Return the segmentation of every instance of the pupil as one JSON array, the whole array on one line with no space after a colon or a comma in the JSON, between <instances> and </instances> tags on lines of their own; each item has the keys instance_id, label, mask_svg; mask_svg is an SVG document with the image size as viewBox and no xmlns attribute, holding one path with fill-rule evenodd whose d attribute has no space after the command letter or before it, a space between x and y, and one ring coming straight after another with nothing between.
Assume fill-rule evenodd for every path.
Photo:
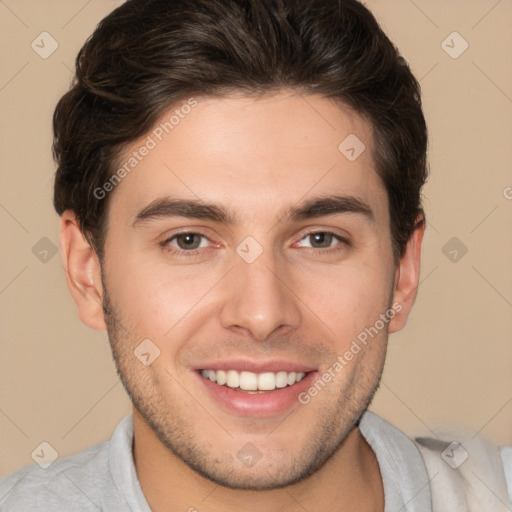
<instances>
[{"instance_id":1,"label":"pupil","mask_svg":"<svg viewBox=\"0 0 512 512\"><path fill-rule=\"evenodd\" d=\"M332 235L331 234L323 233L317 233L313 235L314 244L312 245L323 247L329 247L331 243L332 239Z\"/></svg>"},{"instance_id":2,"label":"pupil","mask_svg":"<svg viewBox=\"0 0 512 512\"><path fill-rule=\"evenodd\" d=\"M180 247L180 248L185 249L194 249L198 247L199 247L200 242L198 241L199 237L195 234L183 234L185 235L180 235L177 240Z\"/></svg>"}]
</instances>

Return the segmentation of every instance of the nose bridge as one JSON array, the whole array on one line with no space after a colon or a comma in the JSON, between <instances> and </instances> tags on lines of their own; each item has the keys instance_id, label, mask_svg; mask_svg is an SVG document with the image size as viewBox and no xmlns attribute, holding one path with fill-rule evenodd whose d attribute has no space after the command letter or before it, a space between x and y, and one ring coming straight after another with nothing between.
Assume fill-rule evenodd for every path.
<instances>
[{"instance_id":1,"label":"nose bridge","mask_svg":"<svg viewBox=\"0 0 512 512\"><path fill-rule=\"evenodd\" d=\"M296 299L285 283L286 273L278 271L284 269L284 264L280 263L271 249L266 249L254 259L244 258L243 251L240 257L235 259L235 265L226 284L226 291L221 313L221 322L225 328L242 328L248 330L256 340L266 340L275 329L287 327L292 328L298 326L301 319L300 312ZM241 244L242 249L249 248Z\"/></svg>"}]
</instances>

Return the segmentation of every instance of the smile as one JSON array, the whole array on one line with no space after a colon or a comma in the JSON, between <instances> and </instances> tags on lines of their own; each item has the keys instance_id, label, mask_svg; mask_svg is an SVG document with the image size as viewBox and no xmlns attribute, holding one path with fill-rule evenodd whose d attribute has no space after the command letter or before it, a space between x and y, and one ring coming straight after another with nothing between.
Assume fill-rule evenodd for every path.
<instances>
[{"instance_id":1,"label":"smile","mask_svg":"<svg viewBox=\"0 0 512 512\"><path fill-rule=\"evenodd\" d=\"M221 386L225 386L242 391L255 392L265 392L288 387L293 385L303 380L308 373L302 372L289 372L285 371L256 373L248 371L204 369L200 371L202 377Z\"/></svg>"}]
</instances>

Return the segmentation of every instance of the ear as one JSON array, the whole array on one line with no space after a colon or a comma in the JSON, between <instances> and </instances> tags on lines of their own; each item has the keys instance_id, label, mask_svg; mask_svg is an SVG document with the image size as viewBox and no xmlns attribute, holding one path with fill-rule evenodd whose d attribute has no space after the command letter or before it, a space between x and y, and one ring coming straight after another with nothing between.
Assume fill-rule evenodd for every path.
<instances>
[{"instance_id":1,"label":"ear","mask_svg":"<svg viewBox=\"0 0 512 512\"><path fill-rule=\"evenodd\" d=\"M60 226L60 250L66 272L67 283L73 298L77 305L80 319L86 325L94 329L107 331L103 313L103 289L101 279L101 269L98 257L80 230L80 226L75 214L71 210L67 210L61 215Z\"/></svg>"},{"instance_id":2,"label":"ear","mask_svg":"<svg viewBox=\"0 0 512 512\"><path fill-rule=\"evenodd\" d=\"M397 332L405 326L409 314L415 301L419 282L420 268L420 260L421 248L425 227L424 217L420 217L417 222L415 230L406 245L405 251L398 264L395 274L395 278L393 300L392 304L396 304L397 315L389 322L389 333Z\"/></svg>"}]
</instances>

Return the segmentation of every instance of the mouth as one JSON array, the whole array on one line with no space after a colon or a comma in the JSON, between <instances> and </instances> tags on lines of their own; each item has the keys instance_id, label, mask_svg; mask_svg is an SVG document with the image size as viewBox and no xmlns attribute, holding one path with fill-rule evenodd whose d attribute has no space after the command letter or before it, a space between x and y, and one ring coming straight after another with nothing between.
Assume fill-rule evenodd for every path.
<instances>
[{"instance_id":1,"label":"mouth","mask_svg":"<svg viewBox=\"0 0 512 512\"><path fill-rule=\"evenodd\" d=\"M285 388L291 386L303 380L307 374L306 372L289 372L285 371L256 373L248 371L224 370L202 369L200 373L203 378L208 380L221 386L225 386L235 390L242 391L252 394L259 394Z\"/></svg>"},{"instance_id":2,"label":"mouth","mask_svg":"<svg viewBox=\"0 0 512 512\"><path fill-rule=\"evenodd\" d=\"M249 417L268 417L282 414L294 407L300 405L298 399L299 394L308 389L314 381L317 371L309 367L279 363L269 364L265 367L261 365L239 363L215 368L208 366L194 371L209 396L213 399L214 403L229 413Z\"/></svg>"}]
</instances>

